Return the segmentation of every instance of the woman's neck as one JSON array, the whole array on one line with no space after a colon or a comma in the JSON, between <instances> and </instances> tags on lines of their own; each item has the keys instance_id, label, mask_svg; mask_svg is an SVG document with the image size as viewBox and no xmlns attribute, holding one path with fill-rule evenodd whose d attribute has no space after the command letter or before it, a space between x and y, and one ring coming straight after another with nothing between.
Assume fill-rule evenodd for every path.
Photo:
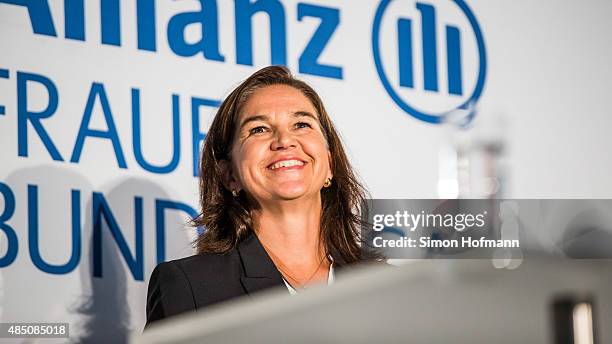
<instances>
[{"instance_id":1,"label":"woman's neck","mask_svg":"<svg viewBox=\"0 0 612 344\"><path fill-rule=\"evenodd\" d=\"M255 230L260 241L268 251L279 259L285 264L299 270L307 269L316 263L320 262L325 252L324 248L320 240L321 200L320 198L307 202L294 200L290 201L275 202L274 205L264 205L253 214Z\"/></svg>"}]
</instances>

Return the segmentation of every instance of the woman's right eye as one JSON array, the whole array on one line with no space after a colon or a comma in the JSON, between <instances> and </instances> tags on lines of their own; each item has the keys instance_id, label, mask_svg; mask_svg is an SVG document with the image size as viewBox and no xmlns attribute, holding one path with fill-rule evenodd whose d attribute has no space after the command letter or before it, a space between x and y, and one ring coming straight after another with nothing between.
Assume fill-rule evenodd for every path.
<instances>
[{"instance_id":1,"label":"woman's right eye","mask_svg":"<svg viewBox=\"0 0 612 344\"><path fill-rule=\"evenodd\" d=\"M256 134L264 132L266 128L263 126L259 126L251 129L249 131L250 134Z\"/></svg>"}]
</instances>

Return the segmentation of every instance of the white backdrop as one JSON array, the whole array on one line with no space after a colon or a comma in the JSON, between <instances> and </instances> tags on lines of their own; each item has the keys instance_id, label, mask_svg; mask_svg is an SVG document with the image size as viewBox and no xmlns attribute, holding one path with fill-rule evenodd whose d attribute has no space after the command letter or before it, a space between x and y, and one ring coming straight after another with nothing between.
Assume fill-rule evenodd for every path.
<instances>
[{"instance_id":1,"label":"white backdrop","mask_svg":"<svg viewBox=\"0 0 612 344\"><path fill-rule=\"evenodd\" d=\"M197 209L197 178L193 177L194 136L204 135L215 111L215 106L193 106L193 98L219 101L244 78L271 62L270 21L264 11L253 15L253 65L238 64L235 15L248 9L248 1L203 0L205 43L214 48L215 26L218 30L218 51L224 62L212 53L181 56L170 47L181 38L167 29L172 17L201 9L199 0L137 2L153 11L136 13L136 1L120 1L118 16L121 29L113 31L113 1L85 1L83 30L79 30L78 1L64 1L73 5L66 18L62 1L44 1L0 1L0 161L0 321L70 321L75 338L122 339L128 329L140 329L144 325L147 278L157 262L156 224L163 225L165 260L192 254L189 242L195 231L183 227L187 212L161 208L168 201ZM473 129L490 126L505 146L505 198L608 198L612 197L610 138L612 98L607 95L612 60L611 29L607 18L612 8L611 1L510 1L466 0L482 34L486 58L479 60L474 28L459 5L464 1L440 0L392 0L381 17L380 36L381 63L390 82L405 104L434 115L449 111L471 96L482 63L487 65ZM276 29L286 27L286 65L318 90L346 144L352 163L375 198L438 198L439 156L449 130L413 117L392 100L377 72L372 45L375 14L386 1L257 1L266 9L272 9ZM432 12L435 17L438 91L424 90L423 26ZM406 40L398 44L396 18L411 20L412 37L413 87L399 87L398 50L406 47ZM462 95L448 94L447 28L459 31ZM135 91L140 93L142 156L150 165L167 166L176 150L176 168L162 174L143 167L136 157L132 105ZM303 60L341 70L342 78L316 75L299 66L300 58L318 28L321 34L312 46L322 51L317 61L307 56ZM194 44L203 38L200 24L191 24L185 30L186 42ZM172 144L173 106L179 109L180 148ZM105 209L99 236L92 230L99 210ZM80 236L73 249L71 231L73 217ZM153 23L154 32L142 25L138 44L138 23ZM108 226L110 213L117 224ZM113 239L111 227L120 231ZM201 123L194 129L193 116ZM235 2L247 7L235 9ZM47 115L35 115L47 108Z\"/></svg>"}]
</instances>

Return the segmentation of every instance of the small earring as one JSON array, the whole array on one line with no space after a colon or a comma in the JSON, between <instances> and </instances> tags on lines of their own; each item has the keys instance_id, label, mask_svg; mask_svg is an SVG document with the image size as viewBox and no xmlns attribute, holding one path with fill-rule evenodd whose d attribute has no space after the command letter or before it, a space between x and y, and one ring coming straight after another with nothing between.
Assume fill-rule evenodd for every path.
<instances>
[{"instance_id":1,"label":"small earring","mask_svg":"<svg viewBox=\"0 0 612 344\"><path fill-rule=\"evenodd\" d=\"M237 197L239 192L240 191L234 190L230 191L232 192L233 197Z\"/></svg>"},{"instance_id":2,"label":"small earring","mask_svg":"<svg viewBox=\"0 0 612 344\"><path fill-rule=\"evenodd\" d=\"M323 186L326 188L330 187L331 185L331 178L327 178L325 181Z\"/></svg>"}]
</instances>

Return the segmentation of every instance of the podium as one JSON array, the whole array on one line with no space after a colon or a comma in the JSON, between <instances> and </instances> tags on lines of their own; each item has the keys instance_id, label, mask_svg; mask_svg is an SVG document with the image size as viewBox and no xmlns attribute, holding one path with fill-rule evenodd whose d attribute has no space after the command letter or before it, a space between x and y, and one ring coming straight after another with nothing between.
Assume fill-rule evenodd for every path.
<instances>
[{"instance_id":1,"label":"podium","mask_svg":"<svg viewBox=\"0 0 612 344\"><path fill-rule=\"evenodd\" d=\"M595 343L612 343L612 273L612 260L575 260L543 258L527 258L512 269L494 267L491 260L444 259L415 261L398 266L376 267L364 267L338 277L334 285L314 288L293 297L281 289L262 292L254 298L238 299L214 306L205 311L181 316L157 323L144 333L134 333L131 339L132 343L418 343L588 343L588 325ZM584 318L564 323L558 305L569 300L577 300L576 305L588 307L566 307L570 316L580 316L580 308ZM579 326L573 330L567 326Z\"/></svg>"}]
</instances>

